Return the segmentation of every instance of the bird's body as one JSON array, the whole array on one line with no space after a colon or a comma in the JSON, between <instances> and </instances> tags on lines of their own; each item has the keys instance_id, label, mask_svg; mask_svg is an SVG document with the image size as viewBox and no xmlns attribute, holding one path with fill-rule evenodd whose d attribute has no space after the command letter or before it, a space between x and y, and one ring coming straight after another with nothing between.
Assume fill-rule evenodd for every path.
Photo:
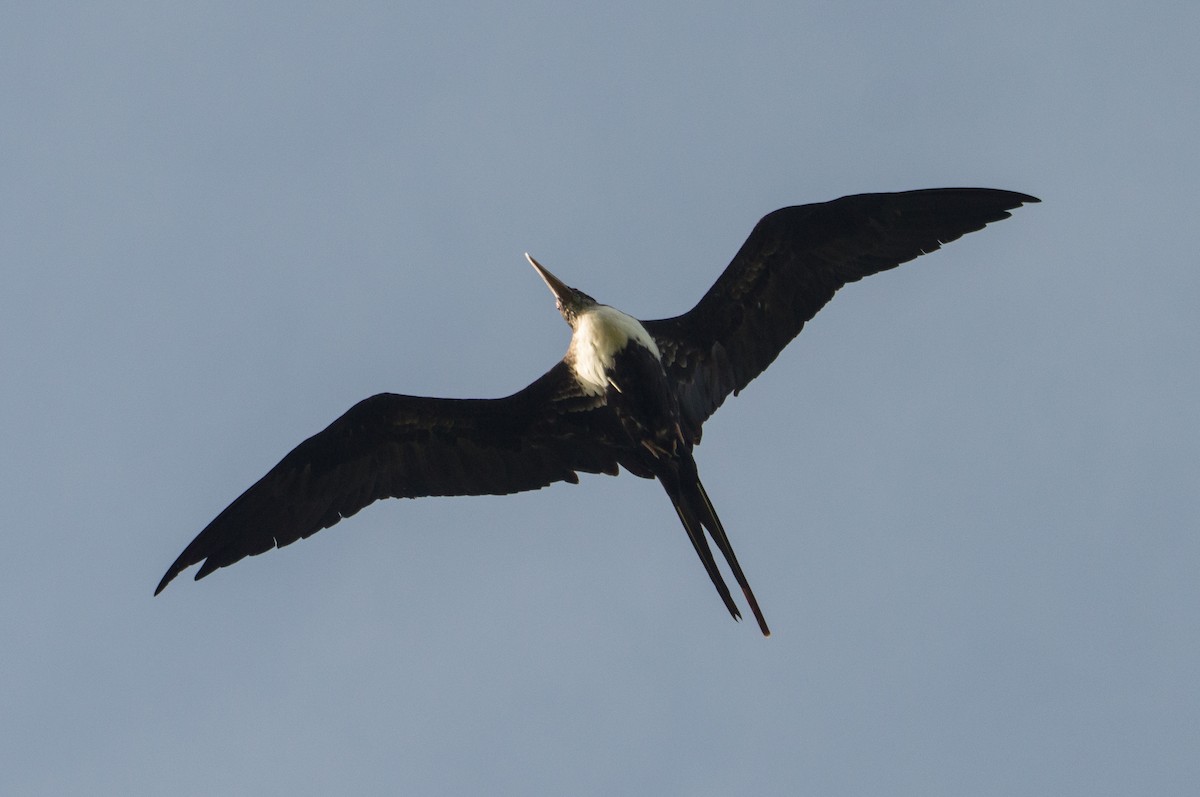
<instances>
[{"instance_id":1,"label":"bird's body","mask_svg":"<svg viewBox=\"0 0 1200 797\"><path fill-rule=\"evenodd\" d=\"M1009 210L1036 199L1023 194L989 189L932 189L902 193L857 195L830 202L782 209L762 218L725 272L690 312L672 318L642 322L562 283L533 259L528 259L549 286L573 334L564 359L523 390L502 399L444 399L381 394L360 402L323 431L305 441L212 521L177 558L158 585L156 594L187 566L202 562L197 579L222 566L308 536L384 497L503 494L539 488L557 481L578 482L578 472L617 474L620 469L661 482L706 570L731 615L740 616L712 555L705 532L725 558L764 634L770 632L699 476L693 454L705 421L724 401L758 375L843 284L898 265L1007 215Z\"/></svg>"},{"instance_id":2,"label":"bird's body","mask_svg":"<svg viewBox=\"0 0 1200 797\"><path fill-rule=\"evenodd\" d=\"M614 308L604 305L599 305L582 314L573 333L567 357L577 377L586 388L596 394L604 393L608 388L608 374L615 366L616 356L631 344L644 350L657 361L661 362L661 354L656 344L640 321Z\"/></svg>"}]
</instances>

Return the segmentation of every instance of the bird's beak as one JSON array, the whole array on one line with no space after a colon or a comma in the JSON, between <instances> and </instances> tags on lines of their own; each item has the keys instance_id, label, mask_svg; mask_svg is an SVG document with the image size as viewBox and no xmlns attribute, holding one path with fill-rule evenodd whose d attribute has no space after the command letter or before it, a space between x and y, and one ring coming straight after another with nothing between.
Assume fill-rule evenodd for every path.
<instances>
[{"instance_id":1,"label":"bird's beak","mask_svg":"<svg viewBox=\"0 0 1200 797\"><path fill-rule=\"evenodd\" d=\"M546 269L527 252L525 255L527 259L544 281L555 296L560 302L566 302L572 293L572 289Z\"/></svg>"}]
</instances>

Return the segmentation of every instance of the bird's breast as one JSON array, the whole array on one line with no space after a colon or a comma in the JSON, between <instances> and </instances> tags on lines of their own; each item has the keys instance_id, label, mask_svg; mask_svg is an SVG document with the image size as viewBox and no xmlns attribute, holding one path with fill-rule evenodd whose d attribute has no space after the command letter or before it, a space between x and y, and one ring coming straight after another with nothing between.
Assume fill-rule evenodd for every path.
<instances>
[{"instance_id":1,"label":"bird's breast","mask_svg":"<svg viewBox=\"0 0 1200 797\"><path fill-rule=\"evenodd\" d=\"M585 387L599 395L607 390L611 373L616 361L616 355L630 345L640 345L649 351L657 360L661 361L661 354L653 338L638 320L611 307L600 305L579 316L572 338L569 353L576 376Z\"/></svg>"}]
</instances>

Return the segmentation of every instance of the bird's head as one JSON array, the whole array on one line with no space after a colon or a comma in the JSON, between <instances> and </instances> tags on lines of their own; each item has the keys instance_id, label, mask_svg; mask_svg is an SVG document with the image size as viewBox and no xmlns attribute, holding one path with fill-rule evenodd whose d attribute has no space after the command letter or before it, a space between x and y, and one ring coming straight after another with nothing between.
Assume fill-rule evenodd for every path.
<instances>
[{"instance_id":1,"label":"bird's head","mask_svg":"<svg viewBox=\"0 0 1200 797\"><path fill-rule=\"evenodd\" d=\"M555 297L557 308L566 322L574 330L579 315L588 309L594 307L598 304L595 299L583 292L568 286L546 269L526 252L526 258L545 282Z\"/></svg>"}]
</instances>

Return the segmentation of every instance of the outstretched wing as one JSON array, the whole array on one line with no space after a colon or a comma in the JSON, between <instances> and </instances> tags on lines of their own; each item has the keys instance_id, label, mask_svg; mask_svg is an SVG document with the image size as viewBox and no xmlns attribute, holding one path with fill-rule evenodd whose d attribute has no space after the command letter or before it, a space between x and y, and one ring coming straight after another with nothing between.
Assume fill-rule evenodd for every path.
<instances>
[{"instance_id":1,"label":"outstretched wing","mask_svg":"<svg viewBox=\"0 0 1200 797\"><path fill-rule=\"evenodd\" d=\"M912 260L989 223L1010 217L1010 210L1039 199L1015 192L975 188L943 188L891 193L853 195L823 203L783 208L763 217L722 275L693 309L678 317L644 322L644 326L657 341L669 376L675 384L686 431L698 440L701 426L731 392L735 394L762 372L843 285Z\"/></svg>"},{"instance_id":2,"label":"outstretched wing","mask_svg":"<svg viewBox=\"0 0 1200 797\"><path fill-rule=\"evenodd\" d=\"M398 497L505 494L541 488L557 481L578 482L577 472L618 473L618 457L592 412L604 399L583 395L565 363L560 363L542 377L515 395L499 399L443 399L381 394L358 403L327 428L300 444L205 527L169 568L154 593L159 594L174 577L193 564L203 562L195 579L244 558L309 537L381 498Z\"/></svg>"}]
</instances>

